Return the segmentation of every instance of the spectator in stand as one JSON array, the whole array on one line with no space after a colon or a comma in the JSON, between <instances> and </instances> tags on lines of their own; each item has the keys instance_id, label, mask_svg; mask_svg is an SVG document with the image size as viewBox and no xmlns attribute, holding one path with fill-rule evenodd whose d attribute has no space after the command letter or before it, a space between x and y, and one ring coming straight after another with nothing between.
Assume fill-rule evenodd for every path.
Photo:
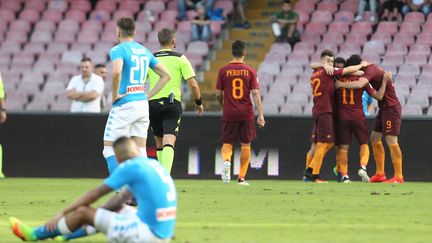
<instances>
[{"instance_id":1,"label":"spectator in stand","mask_svg":"<svg viewBox=\"0 0 432 243\"><path fill-rule=\"evenodd\" d=\"M250 23L247 20L244 10L244 5L246 1L247 0L235 0L235 8L238 18L240 18L240 22L235 23L234 26L236 28L242 28L246 29L250 27Z\"/></svg>"},{"instance_id":2,"label":"spectator in stand","mask_svg":"<svg viewBox=\"0 0 432 243\"><path fill-rule=\"evenodd\" d=\"M104 82L106 81L107 77L107 69L105 64L96 64L94 73L102 78ZM107 99L103 93L101 96L101 111L105 111L107 107Z\"/></svg>"},{"instance_id":3,"label":"spectator in stand","mask_svg":"<svg viewBox=\"0 0 432 243\"><path fill-rule=\"evenodd\" d=\"M177 20L182 21L187 19L186 11L191 10L197 10L198 5L200 5L204 6L205 10L205 12L207 12L213 9L214 1L215 0L177 0L177 6L179 14L177 18Z\"/></svg>"},{"instance_id":4,"label":"spectator in stand","mask_svg":"<svg viewBox=\"0 0 432 243\"><path fill-rule=\"evenodd\" d=\"M358 22L363 21L363 17L367 4L369 4L370 16L369 18L370 22L376 22L377 20L377 1L375 0L368 0L370 1L364 0L360 0L358 8L358 14L354 20Z\"/></svg>"},{"instance_id":5,"label":"spectator in stand","mask_svg":"<svg viewBox=\"0 0 432 243\"><path fill-rule=\"evenodd\" d=\"M67 94L68 98L73 100L71 106L71 112L85 112L96 113L101 112L101 97L103 93L104 87L104 82L102 78L96 74L92 73L92 62L90 58L84 57L81 61L80 65L81 75L74 76L70 81L67 87Z\"/></svg>"},{"instance_id":6,"label":"spectator in stand","mask_svg":"<svg viewBox=\"0 0 432 243\"><path fill-rule=\"evenodd\" d=\"M430 0L406 0L405 5L403 6L401 11L403 15L405 15L409 12L414 11L422 11L426 18L430 12Z\"/></svg>"},{"instance_id":7,"label":"spectator in stand","mask_svg":"<svg viewBox=\"0 0 432 243\"><path fill-rule=\"evenodd\" d=\"M403 5L403 2L400 0L385 0L383 4L383 12L381 20L383 21L387 21L391 20L392 21L398 21L398 17L401 9Z\"/></svg>"},{"instance_id":8,"label":"spectator in stand","mask_svg":"<svg viewBox=\"0 0 432 243\"><path fill-rule=\"evenodd\" d=\"M212 39L212 35L210 27L210 22L211 24L210 18L206 12L205 8L202 4L198 4L197 7L197 11L198 15L191 21L192 27L192 41L208 41Z\"/></svg>"},{"instance_id":9,"label":"spectator in stand","mask_svg":"<svg viewBox=\"0 0 432 243\"><path fill-rule=\"evenodd\" d=\"M296 27L299 17L298 13L294 11L290 0L284 0L282 4L282 10L274 14L271 19L273 32L276 38L276 42L287 42L293 45L300 40L298 31Z\"/></svg>"}]
</instances>

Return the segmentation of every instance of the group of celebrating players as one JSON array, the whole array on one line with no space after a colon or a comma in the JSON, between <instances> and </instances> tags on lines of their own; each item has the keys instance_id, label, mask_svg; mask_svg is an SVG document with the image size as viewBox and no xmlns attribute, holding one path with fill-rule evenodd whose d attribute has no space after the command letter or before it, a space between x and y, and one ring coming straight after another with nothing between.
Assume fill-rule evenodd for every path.
<instances>
[{"instance_id":1,"label":"group of celebrating players","mask_svg":"<svg viewBox=\"0 0 432 243\"><path fill-rule=\"evenodd\" d=\"M306 168L303 174L303 180L319 183L327 182L319 176L324 157L331 148L335 146L336 152L336 165L335 170L339 182L350 182L348 174L348 152L353 133L360 147L360 167L358 174L364 182L403 183L402 164L402 155L398 140L401 123L401 106L396 94L391 73L385 71L377 65L364 62L359 55L351 55L345 62L342 58L338 58L339 62L335 64L334 53L329 50L322 50L320 64L312 64L313 72L310 82L312 89L314 106L312 111L313 117L312 145L306 156ZM366 169L369 160L368 129L366 118L363 112L362 102L362 95L364 91L377 100L379 109L370 138L376 165L376 174L369 179ZM383 136L389 148L394 170L394 177L387 179L384 168L385 160L385 151L381 141Z\"/></svg>"}]
</instances>

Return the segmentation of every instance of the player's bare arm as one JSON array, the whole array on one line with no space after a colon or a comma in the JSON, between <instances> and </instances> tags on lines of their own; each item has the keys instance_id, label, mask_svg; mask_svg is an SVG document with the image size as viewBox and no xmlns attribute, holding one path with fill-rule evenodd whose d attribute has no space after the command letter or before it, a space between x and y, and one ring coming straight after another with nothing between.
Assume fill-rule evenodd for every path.
<instances>
[{"instance_id":1,"label":"player's bare arm","mask_svg":"<svg viewBox=\"0 0 432 243\"><path fill-rule=\"evenodd\" d=\"M343 67L342 75L352 74L353 73L360 70L362 68L366 66L367 66L367 65L366 61L365 63L361 62L363 63L357 65L351 66L344 68Z\"/></svg>"},{"instance_id":2,"label":"player's bare arm","mask_svg":"<svg viewBox=\"0 0 432 243\"><path fill-rule=\"evenodd\" d=\"M118 211L122 208L123 204L133 196L128 190L123 190L118 193L102 206L102 208L112 211Z\"/></svg>"},{"instance_id":3,"label":"player's bare arm","mask_svg":"<svg viewBox=\"0 0 432 243\"><path fill-rule=\"evenodd\" d=\"M168 70L163 64L159 63L158 64L157 63L153 69L159 76L159 79L155 86L147 93L147 95L149 99L159 92L166 84L171 78L171 77Z\"/></svg>"},{"instance_id":4,"label":"player's bare arm","mask_svg":"<svg viewBox=\"0 0 432 243\"><path fill-rule=\"evenodd\" d=\"M251 90L254 103L257 109L258 113L257 123L259 127L264 127L265 125L265 121L263 112L263 108L260 94L258 89L255 89Z\"/></svg>"},{"instance_id":5,"label":"player's bare arm","mask_svg":"<svg viewBox=\"0 0 432 243\"><path fill-rule=\"evenodd\" d=\"M386 88L386 86L387 82L391 81L391 73L388 73L386 72L383 79L382 83L379 90L373 94L371 96L377 100L382 100L384 96Z\"/></svg>"},{"instance_id":6,"label":"player's bare arm","mask_svg":"<svg viewBox=\"0 0 432 243\"><path fill-rule=\"evenodd\" d=\"M349 75L358 76L363 76L364 75L364 71L360 70L357 71L352 73Z\"/></svg>"},{"instance_id":7,"label":"player's bare arm","mask_svg":"<svg viewBox=\"0 0 432 243\"><path fill-rule=\"evenodd\" d=\"M222 107L223 107L223 102L224 98L223 95L223 91L221 90L216 90L216 95L217 99Z\"/></svg>"},{"instance_id":8,"label":"player's bare arm","mask_svg":"<svg viewBox=\"0 0 432 243\"><path fill-rule=\"evenodd\" d=\"M204 108L202 104L202 98L198 84L195 78L196 77L192 77L187 80L188 85L192 92L195 100L195 108L196 114L200 116L203 114L204 110ZM198 105L199 104L201 105Z\"/></svg>"},{"instance_id":9,"label":"player's bare arm","mask_svg":"<svg viewBox=\"0 0 432 243\"><path fill-rule=\"evenodd\" d=\"M113 61L113 65L112 82L112 99L113 103L117 100L125 96L125 94L121 95L119 93L119 85L121 80L121 76L123 65L123 60L119 59L117 59Z\"/></svg>"},{"instance_id":10,"label":"player's bare arm","mask_svg":"<svg viewBox=\"0 0 432 243\"><path fill-rule=\"evenodd\" d=\"M94 189L89 191L79 198L73 203L68 207L61 211L59 213L46 223L46 226L48 230L52 231L55 229L58 222L60 218L73 211L77 209L81 206L87 206L93 203L103 196L107 194L113 190L107 186L103 184L103 185L100 186Z\"/></svg>"}]
</instances>

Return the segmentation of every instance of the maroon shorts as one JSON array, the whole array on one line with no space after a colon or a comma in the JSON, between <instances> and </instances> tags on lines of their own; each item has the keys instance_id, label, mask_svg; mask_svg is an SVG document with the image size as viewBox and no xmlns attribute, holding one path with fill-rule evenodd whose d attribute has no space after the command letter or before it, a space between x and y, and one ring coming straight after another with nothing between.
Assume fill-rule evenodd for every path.
<instances>
[{"instance_id":1,"label":"maroon shorts","mask_svg":"<svg viewBox=\"0 0 432 243\"><path fill-rule=\"evenodd\" d=\"M314 118L314 122L311 141L314 143L320 142L321 143L334 143L335 138L334 137L334 119L333 114L329 113L323 113Z\"/></svg>"},{"instance_id":2,"label":"maroon shorts","mask_svg":"<svg viewBox=\"0 0 432 243\"><path fill-rule=\"evenodd\" d=\"M244 121L222 121L222 142L225 143L231 144L235 144L238 140L239 139L241 143L251 143L256 137L256 132L254 120L246 120Z\"/></svg>"},{"instance_id":3,"label":"maroon shorts","mask_svg":"<svg viewBox=\"0 0 432 243\"><path fill-rule=\"evenodd\" d=\"M384 110L380 109L376 118L375 117L374 127L373 131L379 132L383 134L384 135L389 135L398 136L400 132L401 122L401 107L400 105L396 105L391 107Z\"/></svg>"},{"instance_id":4,"label":"maroon shorts","mask_svg":"<svg viewBox=\"0 0 432 243\"><path fill-rule=\"evenodd\" d=\"M336 144L339 145L350 145L352 141L352 133L355 136L357 141L360 145L369 143L368 142L368 128L367 121L365 120L338 120L336 123Z\"/></svg>"}]
</instances>

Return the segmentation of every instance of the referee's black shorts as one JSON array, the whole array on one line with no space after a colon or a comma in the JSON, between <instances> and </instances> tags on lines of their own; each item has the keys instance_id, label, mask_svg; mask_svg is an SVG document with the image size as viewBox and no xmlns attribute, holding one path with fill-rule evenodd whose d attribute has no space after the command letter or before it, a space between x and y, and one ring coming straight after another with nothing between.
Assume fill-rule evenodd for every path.
<instances>
[{"instance_id":1,"label":"referee's black shorts","mask_svg":"<svg viewBox=\"0 0 432 243\"><path fill-rule=\"evenodd\" d=\"M182 112L182 107L181 102L176 100L172 103L170 103L168 98L162 98L155 100L150 100L149 104L150 126L152 130L154 135L158 137L163 137L164 134L170 134L178 136L178 134Z\"/></svg>"}]
</instances>

